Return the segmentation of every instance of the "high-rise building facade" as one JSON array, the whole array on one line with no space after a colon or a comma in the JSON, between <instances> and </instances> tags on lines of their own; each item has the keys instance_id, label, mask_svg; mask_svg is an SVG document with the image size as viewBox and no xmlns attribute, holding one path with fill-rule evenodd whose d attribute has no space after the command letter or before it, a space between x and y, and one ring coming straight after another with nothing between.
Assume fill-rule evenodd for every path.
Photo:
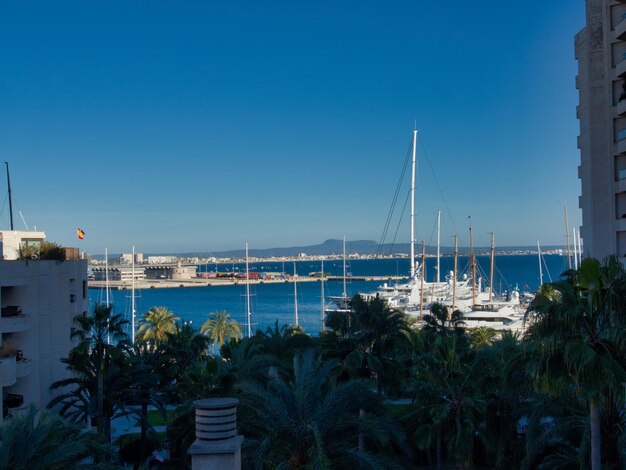
<instances>
[{"instance_id":1,"label":"high-rise building facade","mask_svg":"<svg viewBox=\"0 0 626 470\"><path fill-rule=\"evenodd\" d=\"M87 262L83 260L19 260L20 247L36 246L44 241L46 235L42 232L0 231L0 303L1 307L0 324L0 390L3 402L1 418L24 412L31 403L40 408L44 408L55 395L66 390L51 390L50 386L55 382L69 377L70 373L61 361L73 346L70 336L73 318L88 310Z\"/></svg>"},{"instance_id":2,"label":"high-rise building facade","mask_svg":"<svg viewBox=\"0 0 626 470\"><path fill-rule=\"evenodd\" d=\"M586 0L586 25L575 37L575 50L578 67L576 86L579 91L579 105L576 113L580 121L580 135L577 142L582 157L579 170L582 192L580 198L583 220L581 230L585 254L601 259L609 255L616 255L626 262L626 0Z\"/></svg>"}]
</instances>

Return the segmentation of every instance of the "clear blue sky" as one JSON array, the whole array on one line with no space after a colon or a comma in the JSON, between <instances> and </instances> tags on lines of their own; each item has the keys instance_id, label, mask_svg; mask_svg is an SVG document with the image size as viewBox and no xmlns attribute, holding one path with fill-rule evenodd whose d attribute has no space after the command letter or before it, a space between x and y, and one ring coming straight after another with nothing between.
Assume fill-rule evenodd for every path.
<instances>
[{"instance_id":1,"label":"clear blue sky","mask_svg":"<svg viewBox=\"0 0 626 470\"><path fill-rule=\"evenodd\" d=\"M467 215L472 215L477 245L488 245L488 232L495 231L497 245L564 244L563 205L568 204L571 223L580 224L576 105L573 36L584 24L583 0L478 1L318 2L220 0L208 2L3 2L0 8L0 158L10 162L17 228L24 227L16 210L22 211L28 225L47 232L48 239L76 246L75 227L82 227L87 234L81 248L93 253L129 251L133 243L141 252L213 251L241 248L247 239L256 248L313 244L328 238L379 239L416 121L443 198L421 151L416 239L432 242L437 208L442 208L443 242L449 245L456 230L467 245ZM8 204L2 195L1 228L8 228ZM397 241L409 241L406 222ZM0 192L6 192L4 178L0 176Z\"/></svg>"}]
</instances>

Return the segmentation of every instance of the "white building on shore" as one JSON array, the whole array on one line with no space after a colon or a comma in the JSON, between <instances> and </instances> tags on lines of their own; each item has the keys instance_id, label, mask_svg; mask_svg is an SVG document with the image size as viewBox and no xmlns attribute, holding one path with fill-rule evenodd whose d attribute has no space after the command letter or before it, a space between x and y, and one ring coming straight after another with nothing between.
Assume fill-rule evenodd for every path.
<instances>
[{"instance_id":1,"label":"white building on shore","mask_svg":"<svg viewBox=\"0 0 626 470\"><path fill-rule=\"evenodd\" d=\"M19 247L27 245L36 246L45 240L44 232L0 231L0 303L1 307L0 326L0 386L3 402L1 419L23 412L31 403L43 409L60 390L50 391L50 385L71 375L60 359L66 357L73 346L70 337L73 317L89 310L86 260L19 260Z\"/></svg>"}]
</instances>

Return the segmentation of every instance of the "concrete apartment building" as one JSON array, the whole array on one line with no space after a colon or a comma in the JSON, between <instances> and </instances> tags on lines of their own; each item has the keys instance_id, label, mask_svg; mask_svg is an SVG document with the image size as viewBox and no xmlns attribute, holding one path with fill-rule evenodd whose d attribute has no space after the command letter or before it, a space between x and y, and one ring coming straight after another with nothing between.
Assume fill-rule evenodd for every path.
<instances>
[{"instance_id":1,"label":"concrete apartment building","mask_svg":"<svg viewBox=\"0 0 626 470\"><path fill-rule=\"evenodd\" d=\"M89 309L87 285L87 260L60 261L50 260L39 260L23 261L17 259L20 245L35 245L44 241L45 233L39 232L0 231L0 302L1 306L0 327L0 390L3 399L2 418L23 412L31 403L44 408L58 391L51 391L49 385L70 375L60 359L67 356L71 348L70 333L73 317Z\"/></svg>"},{"instance_id":2,"label":"concrete apartment building","mask_svg":"<svg viewBox=\"0 0 626 470\"><path fill-rule=\"evenodd\" d=\"M580 133L578 144L581 154L581 163L579 170L582 190L579 202L583 217L581 232L585 248L585 254L601 259L609 255L617 255L622 261L626 262L626 0L586 0L586 26L575 37L575 52L578 63L578 74L575 85L579 91L579 105L576 113L580 121Z\"/></svg>"}]
</instances>

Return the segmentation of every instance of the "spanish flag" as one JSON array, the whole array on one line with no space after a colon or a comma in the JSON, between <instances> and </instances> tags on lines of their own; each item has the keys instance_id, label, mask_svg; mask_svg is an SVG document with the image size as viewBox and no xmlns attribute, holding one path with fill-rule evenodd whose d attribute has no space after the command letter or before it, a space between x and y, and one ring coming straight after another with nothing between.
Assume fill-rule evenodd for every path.
<instances>
[{"instance_id":1,"label":"spanish flag","mask_svg":"<svg viewBox=\"0 0 626 470\"><path fill-rule=\"evenodd\" d=\"M85 233L81 228L77 228L77 238L81 240L84 239Z\"/></svg>"}]
</instances>

